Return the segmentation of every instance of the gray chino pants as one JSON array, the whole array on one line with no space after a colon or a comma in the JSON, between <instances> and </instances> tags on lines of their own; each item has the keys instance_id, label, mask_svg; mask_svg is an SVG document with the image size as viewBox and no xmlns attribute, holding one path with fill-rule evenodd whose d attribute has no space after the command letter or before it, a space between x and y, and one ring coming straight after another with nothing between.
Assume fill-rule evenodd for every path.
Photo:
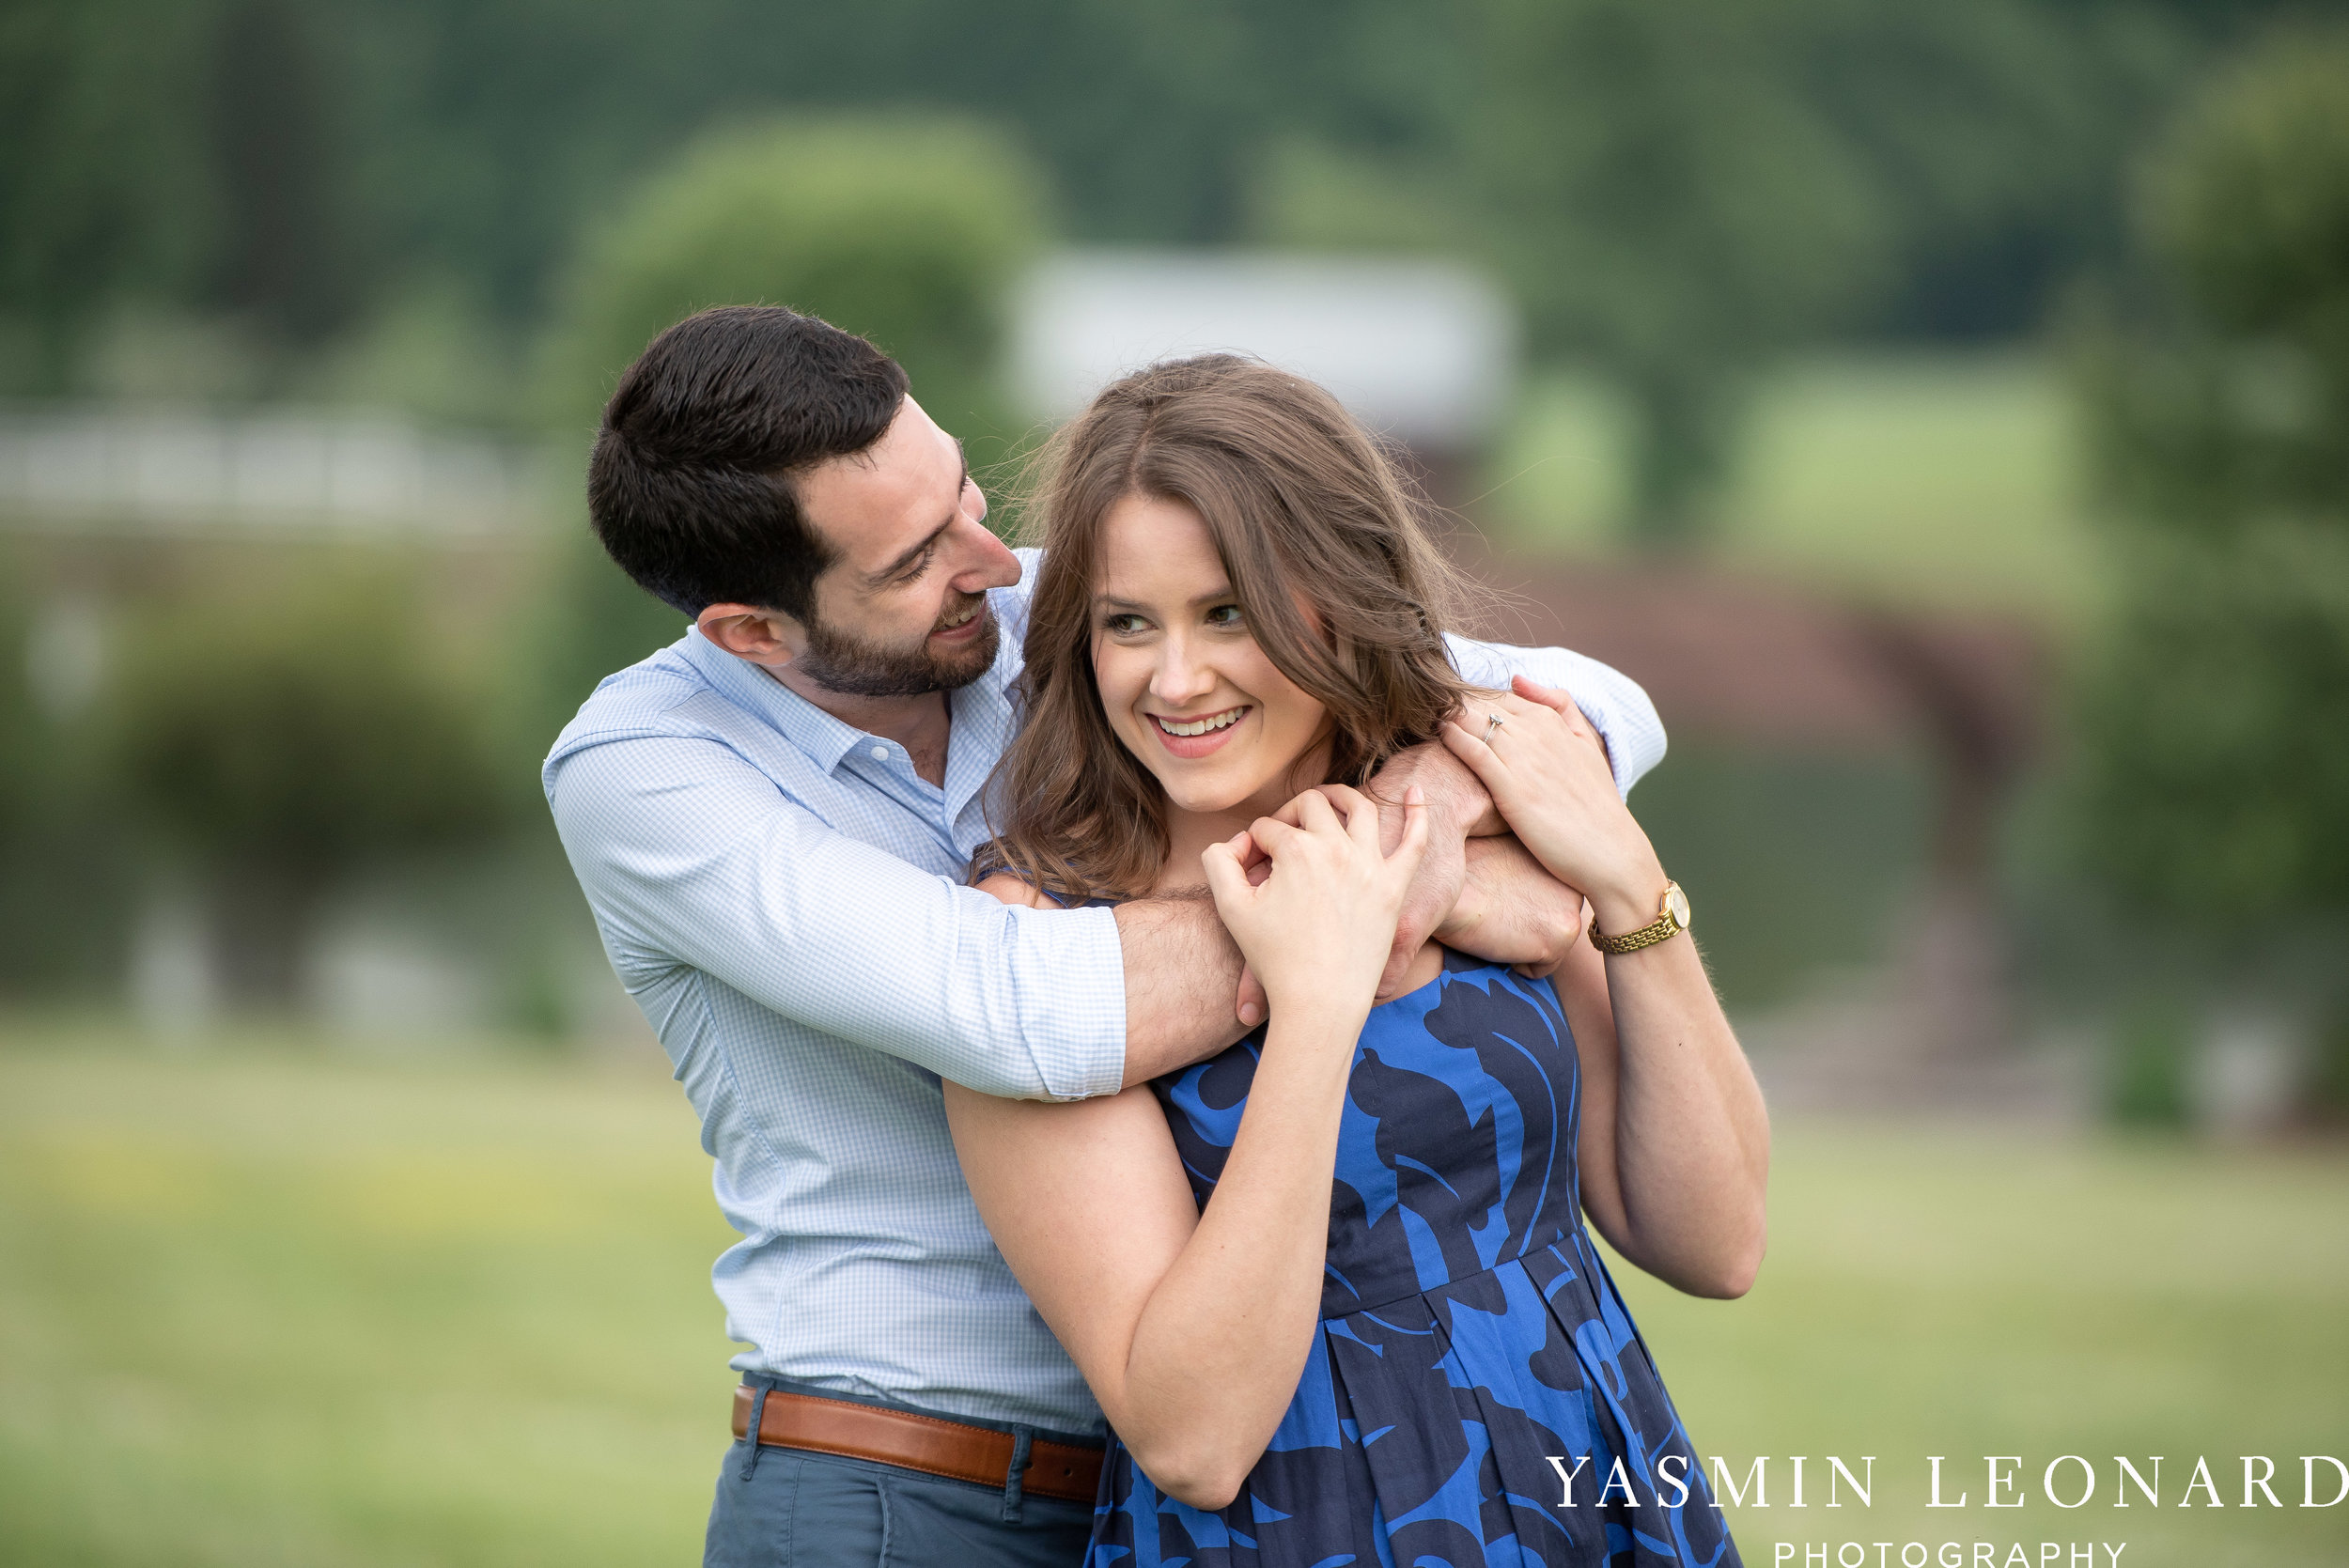
<instances>
[{"instance_id":1,"label":"gray chino pants","mask_svg":"<svg viewBox=\"0 0 2349 1568\"><path fill-rule=\"evenodd\" d=\"M1008 1509L1005 1489L937 1477L890 1465L737 1440L728 1450L718 1483L707 1537L704 1568L1079 1568L1093 1523L1093 1504L1026 1495Z\"/></svg>"}]
</instances>

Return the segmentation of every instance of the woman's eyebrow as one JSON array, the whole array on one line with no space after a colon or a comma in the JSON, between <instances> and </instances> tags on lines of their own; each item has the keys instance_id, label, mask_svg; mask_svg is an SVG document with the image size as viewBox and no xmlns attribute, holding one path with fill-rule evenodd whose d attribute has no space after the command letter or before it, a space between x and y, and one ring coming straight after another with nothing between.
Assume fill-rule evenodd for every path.
<instances>
[{"instance_id":1,"label":"woman's eyebrow","mask_svg":"<svg viewBox=\"0 0 2349 1568\"><path fill-rule=\"evenodd\" d=\"M1095 607L1126 611L1145 611L1148 607L1141 602L1122 598L1107 594L1097 594L1092 600ZM1195 597L1188 602L1191 607L1237 598L1229 586L1225 585Z\"/></svg>"}]
</instances>

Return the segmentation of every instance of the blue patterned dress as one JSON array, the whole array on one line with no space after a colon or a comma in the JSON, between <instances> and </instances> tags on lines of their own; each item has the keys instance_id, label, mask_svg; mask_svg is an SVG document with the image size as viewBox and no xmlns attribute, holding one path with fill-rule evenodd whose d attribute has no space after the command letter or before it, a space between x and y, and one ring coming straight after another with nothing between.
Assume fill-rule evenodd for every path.
<instances>
[{"instance_id":1,"label":"blue patterned dress","mask_svg":"<svg viewBox=\"0 0 2349 1568\"><path fill-rule=\"evenodd\" d=\"M1296 1396L1236 1501L1210 1514L1161 1495L1113 1438L1105 1467L1086 1568L1462 1568L1476 1564L1736 1568L1739 1560L1646 1347L1582 1227L1575 1152L1579 1081L1575 1046L1552 986L1450 953L1436 982L1372 1010L1358 1046L1338 1144L1320 1327ZM1259 1033L1212 1060L1154 1083L1200 1204L1212 1193L1239 1124L1262 1046Z\"/></svg>"}]
</instances>

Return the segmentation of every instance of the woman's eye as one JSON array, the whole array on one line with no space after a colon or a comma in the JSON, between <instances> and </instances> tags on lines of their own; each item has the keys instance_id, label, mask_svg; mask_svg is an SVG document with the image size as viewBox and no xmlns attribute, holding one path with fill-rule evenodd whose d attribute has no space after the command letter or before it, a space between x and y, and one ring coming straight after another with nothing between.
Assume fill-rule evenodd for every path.
<instances>
[{"instance_id":1,"label":"woman's eye","mask_svg":"<svg viewBox=\"0 0 2349 1568\"><path fill-rule=\"evenodd\" d=\"M1128 613L1109 616L1104 624L1107 630L1115 635L1132 635L1143 629L1143 617Z\"/></svg>"},{"instance_id":2,"label":"woman's eye","mask_svg":"<svg viewBox=\"0 0 2349 1568\"><path fill-rule=\"evenodd\" d=\"M1211 627L1228 629L1237 628L1243 624L1243 617L1239 607L1236 604L1219 605L1206 613L1205 623Z\"/></svg>"}]
</instances>

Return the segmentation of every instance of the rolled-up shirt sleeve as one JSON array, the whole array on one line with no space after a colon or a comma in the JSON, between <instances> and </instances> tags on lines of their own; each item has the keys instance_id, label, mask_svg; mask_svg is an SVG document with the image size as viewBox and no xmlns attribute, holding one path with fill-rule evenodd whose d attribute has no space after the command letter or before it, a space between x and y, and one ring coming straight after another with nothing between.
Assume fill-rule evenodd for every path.
<instances>
[{"instance_id":1,"label":"rolled-up shirt sleeve","mask_svg":"<svg viewBox=\"0 0 2349 1568\"><path fill-rule=\"evenodd\" d=\"M1522 675L1540 685L1567 691L1604 740L1619 791L1626 797L1634 784L1665 756L1666 739L1662 722L1646 692L1634 680L1597 660L1564 648L1522 648L1451 636L1447 638L1455 667L1463 678L1479 685L1506 689L1512 675Z\"/></svg>"},{"instance_id":2,"label":"rolled-up shirt sleeve","mask_svg":"<svg viewBox=\"0 0 2349 1568\"><path fill-rule=\"evenodd\" d=\"M549 795L558 831L622 980L633 992L688 965L779 1015L855 1045L898 1057L982 1093L1007 1097L1068 1100L1115 1091L1123 1083L1125 1049L1124 976L1115 920L1109 909L1041 910L1011 907L830 828L720 741L657 735L616 739L574 750L551 769Z\"/></svg>"}]
</instances>

